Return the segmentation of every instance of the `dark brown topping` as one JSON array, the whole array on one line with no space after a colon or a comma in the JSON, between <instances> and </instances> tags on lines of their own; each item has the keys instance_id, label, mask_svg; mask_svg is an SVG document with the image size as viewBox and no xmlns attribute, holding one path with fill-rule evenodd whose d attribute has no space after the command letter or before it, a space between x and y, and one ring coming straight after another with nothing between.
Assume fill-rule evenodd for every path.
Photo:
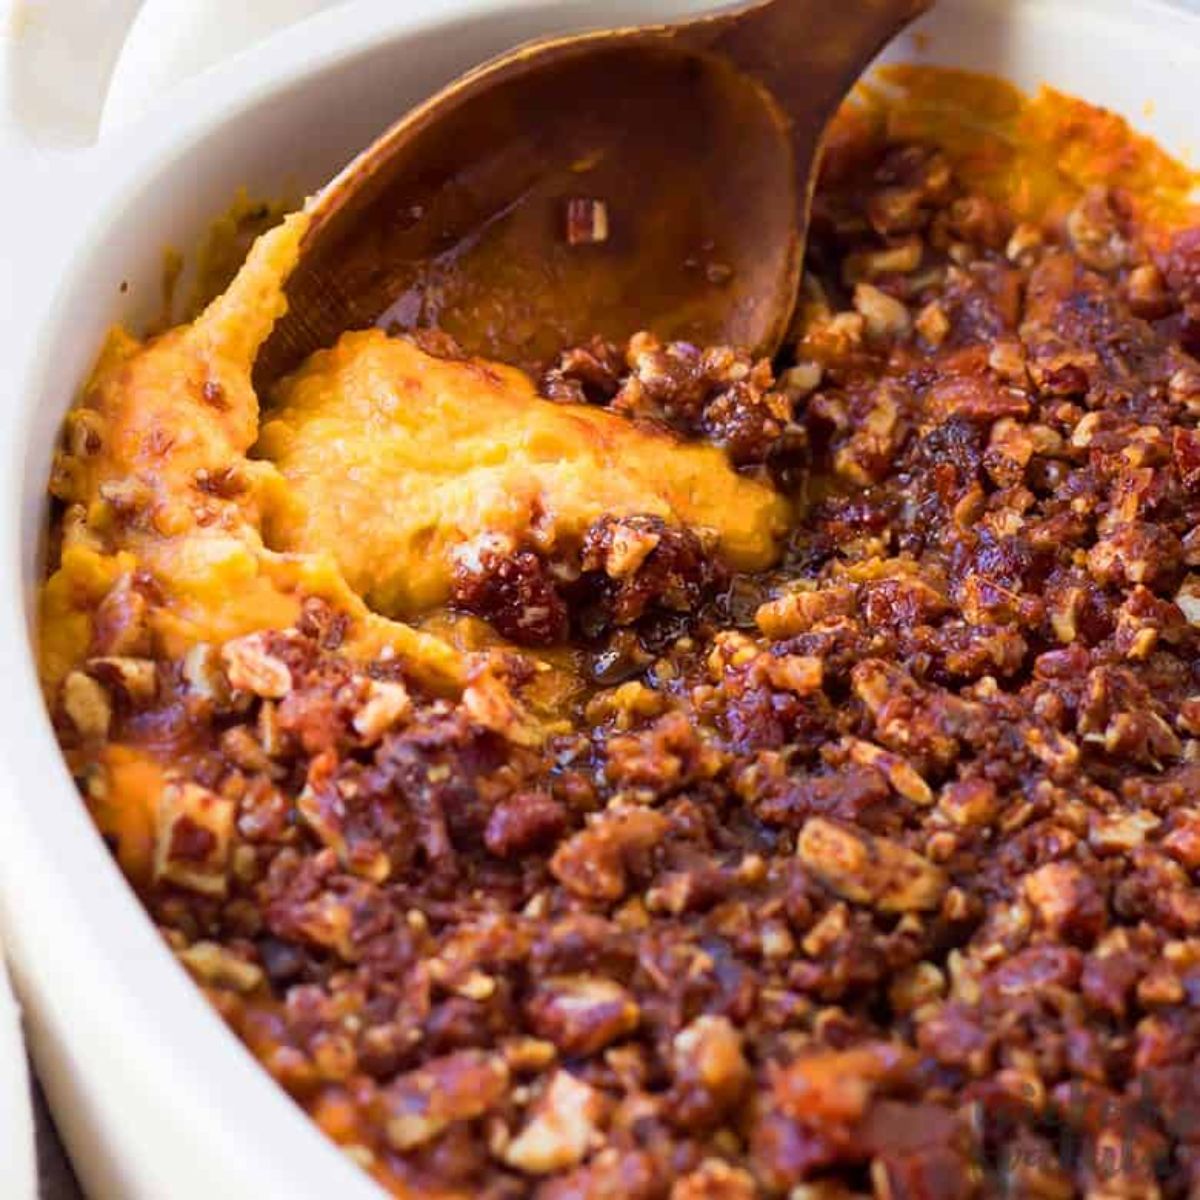
<instances>
[{"instance_id":1,"label":"dark brown topping","mask_svg":"<svg viewBox=\"0 0 1200 1200\"><path fill-rule=\"evenodd\" d=\"M462 609L487 619L503 636L520 645L535 646L553 644L565 640L569 629L567 607L545 562L531 550L510 550L489 544L460 555L456 566L452 600Z\"/></svg>"},{"instance_id":2,"label":"dark brown topping","mask_svg":"<svg viewBox=\"0 0 1200 1200\"><path fill-rule=\"evenodd\" d=\"M635 419L668 426L685 436L701 436L725 448L735 465L745 467L794 461L804 445L803 429L793 422L794 402L783 379L778 386L769 361L752 359L729 348L702 350L683 342L665 344L650 335L639 334L623 350L601 342L567 352L543 380L543 390L554 399L602 404Z\"/></svg>"}]
</instances>

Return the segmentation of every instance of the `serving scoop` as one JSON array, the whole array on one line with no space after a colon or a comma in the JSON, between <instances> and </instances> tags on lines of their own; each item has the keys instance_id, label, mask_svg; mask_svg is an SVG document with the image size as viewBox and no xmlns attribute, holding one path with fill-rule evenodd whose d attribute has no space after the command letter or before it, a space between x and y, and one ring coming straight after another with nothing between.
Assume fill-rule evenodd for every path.
<instances>
[{"instance_id":1,"label":"serving scoop","mask_svg":"<svg viewBox=\"0 0 1200 1200\"><path fill-rule=\"evenodd\" d=\"M767 354L779 346L794 308L823 130L848 90L880 49L933 0L769 0L688 21L551 38L526 45L473 70L403 117L346 167L310 204L311 219L288 290L289 309L260 355L255 380L264 387L349 329L441 330L473 354L534 368L596 335L618 341L642 329L699 343L729 343Z\"/></svg>"}]
</instances>

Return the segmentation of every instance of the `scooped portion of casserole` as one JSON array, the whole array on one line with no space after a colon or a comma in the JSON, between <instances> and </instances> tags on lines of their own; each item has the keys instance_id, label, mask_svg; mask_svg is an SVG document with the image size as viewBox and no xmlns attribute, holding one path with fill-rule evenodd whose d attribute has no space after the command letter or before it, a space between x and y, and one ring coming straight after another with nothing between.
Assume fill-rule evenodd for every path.
<instances>
[{"instance_id":1,"label":"scooped portion of casserole","mask_svg":"<svg viewBox=\"0 0 1200 1200\"><path fill-rule=\"evenodd\" d=\"M116 332L68 419L53 478L55 551L41 599L40 659L48 707L88 808L169 946L249 1049L330 1137L396 1196L646 1200L1186 1196L1200 1189L1200 237L1189 174L1111 116L1050 92L1031 101L979 77L904 69L839 120L830 139L798 317L777 361L639 336L570 350L540 378L464 356L446 338L351 332L260 399L250 381L256 351L278 318L305 217L293 216L259 239L235 281L193 322L144 342Z\"/></svg>"}]
</instances>

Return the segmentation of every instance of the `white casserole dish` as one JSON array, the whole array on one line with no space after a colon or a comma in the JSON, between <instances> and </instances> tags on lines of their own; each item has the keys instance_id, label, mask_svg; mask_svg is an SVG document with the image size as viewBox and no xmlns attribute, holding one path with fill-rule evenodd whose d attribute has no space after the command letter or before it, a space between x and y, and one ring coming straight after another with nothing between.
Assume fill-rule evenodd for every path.
<instances>
[{"instance_id":1,"label":"white casserole dish","mask_svg":"<svg viewBox=\"0 0 1200 1200\"><path fill-rule=\"evenodd\" d=\"M320 1137L224 1028L166 951L93 830L60 757L37 688L29 640L49 461L59 422L110 323L149 315L158 305L163 246L190 246L241 185L262 196L312 188L413 102L470 64L537 33L705 10L705 0L542 0L516 5L490 0L445 0L439 5L366 0L316 17L184 85L155 113L87 157L60 163L62 203L45 211L59 220L61 243L43 248L47 270L64 263L49 302L27 315L30 326L4 376L0 423L0 676L5 685L0 738L0 928L12 954L15 983L29 1012L33 1051L88 1193L129 1200L357 1198L378 1195L372 1184ZM892 51L892 57L957 65L1001 74L1028 88L1044 82L1117 110L1182 155L1194 130L1195 83L1200 67L1200 15L1154 0L943 0L936 12Z\"/></svg>"}]
</instances>

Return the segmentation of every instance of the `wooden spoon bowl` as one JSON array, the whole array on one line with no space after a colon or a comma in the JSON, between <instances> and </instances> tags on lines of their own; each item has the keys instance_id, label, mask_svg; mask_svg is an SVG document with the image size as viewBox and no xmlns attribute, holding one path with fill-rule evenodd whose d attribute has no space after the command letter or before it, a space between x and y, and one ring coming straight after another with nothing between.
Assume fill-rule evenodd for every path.
<instances>
[{"instance_id":1,"label":"wooden spoon bowl","mask_svg":"<svg viewBox=\"0 0 1200 1200\"><path fill-rule=\"evenodd\" d=\"M822 131L846 91L880 47L931 0L772 0L768 3L676 25L600 32L533 43L471 72L395 124L316 197L299 264L288 286L289 311L260 355L256 381L264 387L348 329L442 330L472 353L533 368L595 335L619 341L644 328L666 337L774 351L787 329L800 281L803 244Z\"/></svg>"}]
</instances>

